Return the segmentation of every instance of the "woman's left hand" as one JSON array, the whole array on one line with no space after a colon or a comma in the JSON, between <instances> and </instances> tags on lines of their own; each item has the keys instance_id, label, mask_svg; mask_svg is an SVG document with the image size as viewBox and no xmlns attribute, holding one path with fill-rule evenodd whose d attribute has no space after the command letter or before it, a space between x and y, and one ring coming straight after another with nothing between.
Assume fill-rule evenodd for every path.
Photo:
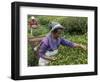
<instances>
[{"instance_id":1,"label":"woman's left hand","mask_svg":"<svg viewBox=\"0 0 100 82\"><path fill-rule=\"evenodd\" d=\"M82 45L80 45L83 50L87 50L86 46Z\"/></svg>"},{"instance_id":2,"label":"woman's left hand","mask_svg":"<svg viewBox=\"0 0 100 82\"><path fill-rule=\"evenodd\" d=\"M81 48L85 50L87 50L86 46L85 46L81 44L75 44L76 49L77 48Z\"/></svg>"}]
</instances>

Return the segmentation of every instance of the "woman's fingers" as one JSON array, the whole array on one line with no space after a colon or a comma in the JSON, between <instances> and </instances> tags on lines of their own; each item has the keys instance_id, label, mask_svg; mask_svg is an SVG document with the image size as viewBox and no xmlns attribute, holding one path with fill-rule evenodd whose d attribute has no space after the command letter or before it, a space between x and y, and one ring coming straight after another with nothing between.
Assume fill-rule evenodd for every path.
<instances>
[{"instance_id":1,"label":"woman's fingers","mask_svg":"<svg viewBox=\"0 0 100 82\"><path fill-rule=\"evenodd\" d=\"M55 57L51 57L53 61L57 60L57 58Z\"/></svg>"},{"instance_id":2,"label":"woman's fingers","mask_svg":"<svg viewBox=\"0 0 100 82\"><path fill-rule=\"evenodd\" d=\"M82 49L87 50L86 46L82 45L81 44Z\"/></svg>"}]
</instances>

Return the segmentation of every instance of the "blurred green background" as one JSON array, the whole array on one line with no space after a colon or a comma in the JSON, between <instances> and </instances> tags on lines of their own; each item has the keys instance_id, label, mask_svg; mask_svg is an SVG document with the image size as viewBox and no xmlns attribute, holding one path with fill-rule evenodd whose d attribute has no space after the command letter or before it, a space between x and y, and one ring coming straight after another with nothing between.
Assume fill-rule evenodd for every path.
<instances>
[{"instance_id":1,"label":"blurred green background","mask_svg":"<svg viewBox=\"0 0 100 82\"><path fill-rule=\"evenodd\" d=\"M62 37L64 37L64 38L76 43L82 44L87 46L87 39L88 41L87 37L88 19L87 17L80 17L64 16L40 16L35 15L34 17L36 18L39 23L39 27L36 29L32 29L32 33L31 35L30 30L28 26L28 37L41 37L47 35L50 30L48 26L50 22L58 22L62 25L63 25L65 29L64 30L64 34L63 32ZM50 62L49 66L50 65L70 65L83 64L87 64L88 62L88 57L87 50L85 51L81 49L75 48L71 48L63 46L60 46L59 51L60 52L56 55L57 59L56 61ZM28 66L37 66L37 64L38 60L35 57L35 53L32 46L28 43ZM28 15L28 21L29 21L31 16L34 16L32 15Z\"/></svg>"}]
</instances>

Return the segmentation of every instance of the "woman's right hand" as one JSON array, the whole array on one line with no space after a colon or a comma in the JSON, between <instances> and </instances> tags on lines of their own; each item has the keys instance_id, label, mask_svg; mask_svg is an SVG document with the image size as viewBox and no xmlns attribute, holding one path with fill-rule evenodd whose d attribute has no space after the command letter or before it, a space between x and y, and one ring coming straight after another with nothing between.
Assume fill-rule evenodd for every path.
<instances>
[{"instance_id":1,"label":"woman's right hand","mask_svg":"<svg viewBox=\"0 0 100 82\"><path fill-rule=\"evenodd\" d=\"M52 61L54 61L58 59L55 57L51 57Z\"/></svg>"}]
</instances>

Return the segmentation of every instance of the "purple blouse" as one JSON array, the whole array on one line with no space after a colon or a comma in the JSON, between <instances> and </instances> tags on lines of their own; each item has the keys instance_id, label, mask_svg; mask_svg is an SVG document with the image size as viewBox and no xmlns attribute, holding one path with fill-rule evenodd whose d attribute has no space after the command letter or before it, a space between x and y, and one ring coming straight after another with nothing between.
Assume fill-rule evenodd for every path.
<instances>
[{"instance_id":1,"label":"purple blouse","mask_svg":"<svg viewBox=\"0 0 100 82\"><path fill-rule=\"evenodd\" d=\"M72 47L76 46L74 44L74 43L64 39L65 38L61 38L57 39L57 40L52 37L50 33L49 35L44 38L41 42L39 52L39 57L43 58L43 57L47 51L52 51L56 49L59 49L57 48L61 45Z\"/></svg>"}]
</instances>

